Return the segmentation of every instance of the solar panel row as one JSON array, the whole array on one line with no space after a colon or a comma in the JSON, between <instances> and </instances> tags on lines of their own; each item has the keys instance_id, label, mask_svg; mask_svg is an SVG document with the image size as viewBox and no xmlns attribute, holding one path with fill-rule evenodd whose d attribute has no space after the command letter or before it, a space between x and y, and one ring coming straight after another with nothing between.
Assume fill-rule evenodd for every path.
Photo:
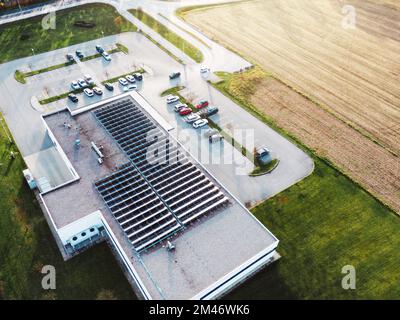
<instances>
[{"instance_id":1,"label":"solar panel row","mask_svg":"<svg viewBox=\"0 0 400 320\"><path fill-rule=\"evenodd\" d=\"M132 162L123 166L118 171L95 183L97 189L137 251L143 250L153 245L161 239L179 230L184 226L200 216L229 204L229 199L184 153L182 148L140 107L135 105L131 99L124 99L94 111L94 115L107 131L116 141Z\"/></svg>"}]
</instances>

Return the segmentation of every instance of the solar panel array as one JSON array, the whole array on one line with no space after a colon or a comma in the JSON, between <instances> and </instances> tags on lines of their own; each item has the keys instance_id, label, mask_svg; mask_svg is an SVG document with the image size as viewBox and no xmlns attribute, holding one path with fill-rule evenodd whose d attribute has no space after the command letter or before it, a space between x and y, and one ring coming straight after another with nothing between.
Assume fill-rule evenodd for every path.
<instances>
[{"instance_id":1,"label":"solar panel array","mask_svg":"<svg viewBox=\"0 0 400 320\"><path fill-rule=\"evenodd\" d=\"M126 164L116 172L96 182L95 185L110 210L119 223L134 247L138 251L148 248L164 238L176 232L196 218L229 204L229 199L214 182L209 179L202 170L187 157L181 147L141 107L134 104L132 100L128 98L113 103L95 111L94 115L130 159L130 163Z\"/></svg>"}]
</instances>

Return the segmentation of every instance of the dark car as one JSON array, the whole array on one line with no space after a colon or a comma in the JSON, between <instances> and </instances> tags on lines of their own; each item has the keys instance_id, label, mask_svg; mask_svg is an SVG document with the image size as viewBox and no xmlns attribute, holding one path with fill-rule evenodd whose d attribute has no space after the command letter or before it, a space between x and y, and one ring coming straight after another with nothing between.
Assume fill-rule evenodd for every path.
<instances>
[{"instance_id":1,"label":"dark car","mask_svg":"<svg viewBox=\"0 0 400 320\"><path fill-rule=\"evenodd\" d=\"M113 91L114 89L113 85L109 83L104 83L105 88L110 91Z\"/></svg>"},{"instance_id":2,"label":"dark car","mask_svg":"<svg viewBox=\"0 0 400 320\"><path fill-rule=\"evenodd\" d=\"M78 101L78 99L76 95L71 93L68 95L68 97L72 102L77 103Z\"/></svg>"},{"instance_id":3,"label":"dark car","mask_svg":"<svg viewBox=\"0 0 400 320\"><path fill-rule=\"evenodd\" d=\"M217 113L218 113L219 109L216 107L208 107L206 111L207 116L211 116Z\"/></svg>"},{"instance_id":4,"label":"dark car","mask_svg":"<svg viewBox=\"0 0 400 320\"><path fill-rule=\"evenodd\" d=\"M84 55L81 50L76 50L76 56L81 59L85 56Z\"/></svg>"},{"instance_id":5,"label":"dark car","mask_svg":"<svg viewBox=\"0 0 400 320\"><path fill-rule=\"evenodd\" d=\"M104 50L100 45L96 45L96 49L101 55L104 51Z\"/></svg>"},{"instance_id":6,"label":"dark car","mask_svg":"<svg viewBox=\"0 0 400 320\"><path fill-rule=\"evenodd\" d=\"M67 60L71 62L74 61L74 58L72 54L67 54L66 56Z\"/></svg>"},{"instance_id":7,"label":"dark car","mask_svg":"<svg viewBox=\"0 0 400 320\"><path fill-rule=\"evenodd\" d=\"M181 74L180 72L175 72L171 74L170 73L169 77L171 80L174 79L179 78Z\"/></svg>"},{"instance_id":8,"label":"dark car","mask_svg":"<svg viewBox=\"0 0 400 320\"><path fill-rule=\"evenodd\" d=\"M143 75L140 73L134 73L133 76L135 79L135 80L140 81L144 80L143 79Z\"/></svg>"}]
</instances>

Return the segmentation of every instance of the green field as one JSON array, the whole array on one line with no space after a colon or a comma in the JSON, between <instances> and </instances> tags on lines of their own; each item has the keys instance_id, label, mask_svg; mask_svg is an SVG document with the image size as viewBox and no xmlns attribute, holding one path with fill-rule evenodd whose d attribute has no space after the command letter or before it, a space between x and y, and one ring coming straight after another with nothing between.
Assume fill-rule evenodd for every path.
<instances>
[{"instance_id":1,"label":"green field","mask_svg":"<svg viewBox=\"0 0 400 320\"><path fill-rule=\"evenodd\" d=\"M136 27L119 15L113 7L105 4L92 4L88 5L84 5L74 8L57 11L56 16L56 28L45 30L42 26L42 16L32 18L0 26L0 63L32 55L32 48L35 54L46 52L84 42L100 38L104 35L105 36L117 34L128 31L136 31ZM85 28L77 27L72 24L77 21L82 21L95 23L95 27L91 28Z\"/></svg>"},{"instance_id":2,"label":"green field","mask_svg":"<svg viewBox=\"0 0 400 320\"><path fill-rule=\"evenodd\" d=\"M10 145L2 127L0 126L0 248L0 299L99 299L103 298L136 299L127 281L110 250L105 243L96 246L68 262L64 262L58 249L41 210L33 194L26 184L22 174L25 165L19 154L13 161L10 156L10 151L19 152L14 144ZM53 265L56 269L56 290L42 290L41 285L42 274L40 272L43 265Z\"/></svg>"},{"instance_id":3,"label":"green field","mask_svg":"<svg viewBox=\"0 0 400 320\"><path fill-rule=\"evenodd\" d=\"M190 43L184 39L174 32L173 32L164 25L159 22L151 16L144 12L143 10L132 9L128 11L142 22L158 33L164 38L186 54L190 57L195 61L199 63L203 61L203 53Z\"/></svg>"},{"instance_id":4,"label":"green field","mask_svg":"<svg viewBox=\"0 0 400 320\"><path fill-rule=\"evenodd\" d=\"M315 170L312 175L271 199L252 209L253 213L280 239L279 253L283 256L281 260L269 267L231 294L226 298L289 299L337 299L358 298L392 299L400 297L400 253L398 249L400 244L400 218L392 211L328 163L314 155L314 152L279 127L251 104L250 99L262 70L257 67L242 74L217 73L222 81L213 85L259 119L299 145L314 157ZM354 265L357 273L357 289L348 291L342 289L341 284L342 277L341 270L344 265Z\"/></svg>"}]
</instances>

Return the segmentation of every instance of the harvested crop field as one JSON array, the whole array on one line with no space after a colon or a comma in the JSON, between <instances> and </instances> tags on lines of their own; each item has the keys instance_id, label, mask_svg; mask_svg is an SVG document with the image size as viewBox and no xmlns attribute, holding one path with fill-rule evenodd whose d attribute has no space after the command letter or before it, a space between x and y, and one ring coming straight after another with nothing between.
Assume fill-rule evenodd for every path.
<instances>
[{"instance_id":1,"label":"harvested crop field","mask_svg":"<svg viewBox=\"0 0 400 320\"><path fill-rule=\"evenodd\" d=\"M271 78L259 82L250 99L253 104L277 122L279 126L291 133L317 152L331 161L374 194L400 212L400 30L400 11L395 10L392 6L357 0L347 2L356 8L356 29L346 29L342 27L342 3L337 0L290 0L286 1L270 0L256 1L213 7L186 12L185 19L220 42L242 53L284 81L289 87ZM289 88L290 85L320 104L315 104ZM381 2L388 4L389 0Z\"/></svg>"}]
</instances>

